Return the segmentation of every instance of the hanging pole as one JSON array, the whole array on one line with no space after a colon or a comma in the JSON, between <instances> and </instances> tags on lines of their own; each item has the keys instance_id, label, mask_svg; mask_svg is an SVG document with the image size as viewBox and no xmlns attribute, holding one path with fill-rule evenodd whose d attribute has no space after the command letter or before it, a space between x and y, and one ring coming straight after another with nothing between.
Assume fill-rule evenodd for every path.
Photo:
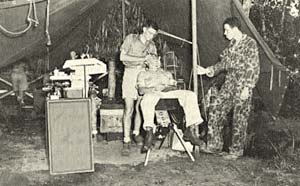
<instances>
[{"instance_id":1,"label":"hanging pole","mask_svg":"<svg viewBox=\"0 0 300 186\"><path fill-rule=\"evenodd\" d=\"M162 30L159 29L158 32L158 34L160 34L173 38L187 43L192 44L192 42L180 37L173 34L171 34Z\"/></svg>"},{"instance_id":2,"label":"hanging pole","mask_svg":"<svg viewBox=\"0 0 300 186\"><path fill-rule=\"evenodd\" d=\"M50 69L50 51L49 46L46 46L46 55L45 64L46 62L45 69L45 73L48 73Z\"/></svg>"},{"instance_id":3,"label":"hanging pole","mask_svg":"<svg viewBox=\"0 0 300 186\"><path fill-rule=\"evenodd\" d=\"M197 65L197 21L196 4L196 0L191 0L191 2L192 8L191 6L192 12L192 48L193 58L192 56L193 63L192 67L193 73L193 89L197 96L198 98L198 82Z\"/></svg>"}]
</instances>

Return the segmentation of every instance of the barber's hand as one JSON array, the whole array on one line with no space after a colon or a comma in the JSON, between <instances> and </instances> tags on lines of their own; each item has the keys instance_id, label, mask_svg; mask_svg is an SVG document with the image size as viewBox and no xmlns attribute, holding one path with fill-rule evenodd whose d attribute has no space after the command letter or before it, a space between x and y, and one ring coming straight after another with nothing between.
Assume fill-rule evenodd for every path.
<instances>
[{"instance_id":1,"label":"barber's hand","mask_svg":"<svg viewBox=\"0 0 300 186\"><path fill-rule=\"evenodd\" d=\"M240 97L243 101L244 100L248 99L250 95L249 94L249 89L250 88L246 87L242 90Z\"/></svg>"},{"instance_id":2,"label":"barber's hand","mask_svg":"<svg viewBox=\"0 0 300 186\"><path fill-rule=\"evenodd\" d=\"M149 54L145 56L144 59L145 63L149 63L147 62L149 61L152 59L152 55L149 55Z\"/></svg>"},{"instance_id":3,"label":"barber's hand","mask_svg":"<svg viewBox=\"0 0 300 186\"><path fill-rule=\"evenodd\" d=\"M151 61L156 60L160 60L160 57L157 56L152 54L148 54L144 57L146 58L144 59L146 64L149 64Z\"/></svg>"}]
</instances>

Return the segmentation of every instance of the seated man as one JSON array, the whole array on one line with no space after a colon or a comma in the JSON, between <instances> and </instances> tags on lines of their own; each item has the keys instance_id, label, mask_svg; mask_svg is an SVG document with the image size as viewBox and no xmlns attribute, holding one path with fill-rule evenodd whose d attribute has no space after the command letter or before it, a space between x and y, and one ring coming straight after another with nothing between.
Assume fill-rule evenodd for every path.
<instances>
[{"instance_id":1,"label":"seated man","mask_svg":"<svg viewBox=\"0 0 300 186\"><path fill-rule=\"evenodd\" d=\"M183 108L185 115L186 125L187 129L184 134L184 138L190 141L195 145L200 145L201 141L195 131L196 127L204 121L201 117L196 94L194 92L187 90L176 90L176 82L173 78L171 73L167 72L160 68L160 59L156 57L152 57L154 58L148 61L148 71L144 71L139 73L137 81L137 86L139 94L143 96L141 103L141 109L143 114L144 120L144 124L143 126L147 133L144 146L144 150L151 148L154 130L155 124L154 126L155 107L158 102L161 98L177 98L180 104Z\"/></svg>"}]
</instances>

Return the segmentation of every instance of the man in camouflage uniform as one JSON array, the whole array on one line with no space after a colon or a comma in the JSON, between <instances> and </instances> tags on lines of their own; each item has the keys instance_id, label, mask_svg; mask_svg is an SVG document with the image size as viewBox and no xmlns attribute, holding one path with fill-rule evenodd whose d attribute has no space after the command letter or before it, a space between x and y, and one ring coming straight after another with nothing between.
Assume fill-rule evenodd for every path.
<instances>
[{"instance_id":1,"label":"man in camouflage uniform","mask_svg":"<svg viewBox=\"0 0 300 186\"><path fill-rule=\"evenodd\" d=\"M255 40L240 31L241 24L238 18L234 17L230 17L225 20L223 25L224 27L224 35L230 42L227 48L220 54L220 62L212 66L205 68L198 66L198 74L205 74L210 77L215 75L222 71L226 71L225 81L217 95L210 104L209 111L208 125L207 152L217 152L222 150L223 144L222 134L223 122L226 118L227 114L233 109L232 138L232 143L229 149L229 153L224 156L227 159L235 159L243 155L244 145L245 145L246 133L248 123L247 121L250 113L253 90L258 80L260 68L259 65L259 58L257 45Z\"/></svg>"}]
</instances>

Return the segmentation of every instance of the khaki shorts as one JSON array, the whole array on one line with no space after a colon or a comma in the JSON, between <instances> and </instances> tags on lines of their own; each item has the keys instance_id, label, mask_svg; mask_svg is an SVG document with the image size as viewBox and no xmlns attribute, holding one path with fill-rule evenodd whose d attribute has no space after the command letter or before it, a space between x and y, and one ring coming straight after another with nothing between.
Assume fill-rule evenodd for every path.
<instances>
[{"instance_id":1,"label":"khaki shorts","mask_svg":"<svg viewBox=\"0 0 300 186\"><path fill-rule=\"evenodd\" d=\"M28 85L27 78L25 73L13 73L11 74L12 80L13 90L16 91L24 91L28 89Z\"/></svg>"},{"instance_id":2,"label":"khaki shorts","mask_svg":"<svg viewBox=\"0 0 300 186\"><path fill-rule=\"evenodd\" d=\"M134 68L125 68L123 77L122 88L122 98L132 98L136 100L138 96L138 92L136 87L137 81L137 77L140 72L145 71L145 69L143 68L138 69Z\"/></svg>"}]
</instances>

